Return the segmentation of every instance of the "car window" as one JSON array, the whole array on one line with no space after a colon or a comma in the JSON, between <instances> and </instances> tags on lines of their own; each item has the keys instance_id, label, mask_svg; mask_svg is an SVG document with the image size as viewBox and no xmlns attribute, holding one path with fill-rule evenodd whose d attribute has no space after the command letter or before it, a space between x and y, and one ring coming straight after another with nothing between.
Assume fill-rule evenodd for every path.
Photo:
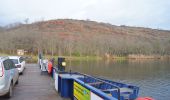
<instances>
[{"instance_id":1,"label":"car window","mask_svg":"<svg viewBox=\"0 0 170 100\"><path fill-rule=\"evenodd\" d=\"M12 60L14 64L18 64L18 59L10 59Z\"/></svg>"},{"instance_id":2,"label":"car window","mask_svg":"<svg viewBox=\"0 0 170 100\"><path fill-rule=\"evenodd\" d=\"M23 57L20 57L19 60L20 63L24 61Z\"/></svg>"},{"instance_id":3,"label":"car window","mask_svg":"<svg viewBox=\"0 0 170 100\"><path fill-rule=\"evenodd\" d=\"M10 70L10 66L8 62L8 60L5 60L3 63L5 70Z\"/></svg>"},{"instance_id":4,"label":"car window","mask_svg":"<svg viewBox=\"0 0 170 100\"><path fill-rule=\"evenodd\" d=\"M12 60L8 59L8 63L10 67L10 69L16 68L15 67L15 65Z\"/></svg>"}]
</instances>

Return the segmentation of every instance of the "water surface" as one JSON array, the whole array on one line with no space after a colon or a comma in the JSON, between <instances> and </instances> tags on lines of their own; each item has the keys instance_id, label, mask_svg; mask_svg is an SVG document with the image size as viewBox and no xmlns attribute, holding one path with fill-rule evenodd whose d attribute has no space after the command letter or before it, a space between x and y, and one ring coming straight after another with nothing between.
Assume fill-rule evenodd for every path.
<instances>
[{"instance_id":1,"label":"water surface","mask_svg":"<svg viewBox=\"0 0 170 100\"><path fill-rule=\"evenodd\" d=\"M76 71L96 76L105 77L112 80L122 82L129 84L132 84L140 87L139 97L140 96L144 97L147 96L152 97L156 99L157 100L170 100L170 61L166 60L127 60L123 61L105 60L88 60L84 61L67 61L67 68L65 69L69 70Z\"/></svg>"}]
</instances>

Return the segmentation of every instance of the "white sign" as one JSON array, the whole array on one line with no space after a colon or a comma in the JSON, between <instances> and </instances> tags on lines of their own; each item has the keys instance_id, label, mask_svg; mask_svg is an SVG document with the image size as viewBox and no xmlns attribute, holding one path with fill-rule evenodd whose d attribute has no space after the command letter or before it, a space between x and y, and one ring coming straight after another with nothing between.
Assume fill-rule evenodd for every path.
<instances>
[{"instance_id":1,"label":"white sign","mask_svg":"<svg viewBox=\"0 0 170 100\"><path fill-rule=\"evenodd\" d=\"M103 100L103 99L92 92L91 93L91 100Z\"/></svg>"},{"instance_id":2,"label":"white sign","mask_svg":"<svg viewBox=\"0 0 170 100\"><path fill-rule=\"evenodd\" d=\"M58 75L55 71L55 75L54 73L55 77L54 75L55 83L55 88L57 92L58 90Z\"/></svg>"}]
</instances>

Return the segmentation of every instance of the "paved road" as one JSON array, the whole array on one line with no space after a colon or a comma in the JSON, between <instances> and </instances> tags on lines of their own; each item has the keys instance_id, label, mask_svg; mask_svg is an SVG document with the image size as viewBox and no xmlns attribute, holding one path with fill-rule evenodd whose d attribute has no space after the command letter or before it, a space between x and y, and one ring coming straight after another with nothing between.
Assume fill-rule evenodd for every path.
<instances>
[{"instance_id":1,"label":"paved road","mask_svg":"<svg viewBox=\"0 0 170 100\"><path fill-rule=\"evenodd\" d=\"M54 89L54 83L52 79L47 74L41 73L40 69L39 68L36 64L27 64L26 67L25 71L24 71L23 75L20 75L19 82L19 84L14 87L13 96L11 99L5 99L4 97L0 97L0 100L64 100L59 95Z\"/></svg>"}]
</instances>

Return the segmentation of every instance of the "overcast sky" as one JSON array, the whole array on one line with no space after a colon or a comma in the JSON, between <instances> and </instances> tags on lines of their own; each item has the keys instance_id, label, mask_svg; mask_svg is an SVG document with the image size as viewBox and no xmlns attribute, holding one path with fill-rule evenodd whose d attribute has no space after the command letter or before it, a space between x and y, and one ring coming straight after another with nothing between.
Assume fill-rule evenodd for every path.
<instances>
[{"instance_id":1,"label":"overcast sky","mask_svg":"<svg viewBox=\"0 0 170 100\"><path fill-rule=\"evenodd\" d=\"M100 22L104 22L113 24L114 25L121 25L140 26L144 27L157 28L166 29L170 30L170 0L0 0L0 25L3 26L11 23L18 22L24 22L24 19L29 18L30 23L35 21L55 19L62 19L66 18L73 19L84 19L84 20L88 19Z\"/></svg>"}]
</instances>

